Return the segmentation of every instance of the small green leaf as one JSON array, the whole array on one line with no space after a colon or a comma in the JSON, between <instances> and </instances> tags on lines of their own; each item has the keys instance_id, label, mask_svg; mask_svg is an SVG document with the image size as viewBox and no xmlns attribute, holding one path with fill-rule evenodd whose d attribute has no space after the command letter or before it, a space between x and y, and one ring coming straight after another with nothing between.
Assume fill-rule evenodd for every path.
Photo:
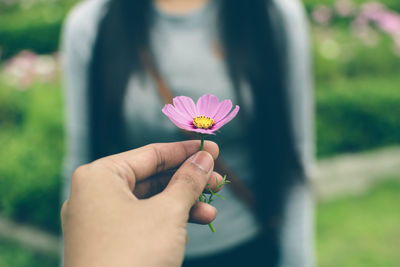
<instances>
[{"instance_id":1,"label":"small green leaf","mask_svg":"<svg viewBox=\"0 0 400 267\"><path fill-rule=\"evenodd\" d=\"M221 195L217 194L215 194L216 196L224 200L224 199Z\"/></svg>"}]
</instances>

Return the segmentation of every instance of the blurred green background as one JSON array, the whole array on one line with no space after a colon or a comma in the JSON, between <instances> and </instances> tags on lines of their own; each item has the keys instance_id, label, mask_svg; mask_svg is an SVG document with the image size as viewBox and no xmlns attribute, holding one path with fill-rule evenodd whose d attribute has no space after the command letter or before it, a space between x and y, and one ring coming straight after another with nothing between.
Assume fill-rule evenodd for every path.
<instances>
[{"instance_id":1,"label":"blurred green background","mask_svg":"<svg viewBox=\"0 0 400 267\"><path fill-rule=\"evenodd\" d=\"M19 223L28 224L54 234L59 234L59 198L60 194L62 161L64 151L63 136L63 107L59 49L59 38L64 16L78 0L0 0L0 215ZM304 0L311 24L316 88L316 112L317 154L319 158L327 158L345 153L361 153L386 146L400 145L400 0L385 0L378 3L361 0L327 0L322 4L316 0ZM400 201L400 172L398 177L379 184L362 195L341 198L318 204L317 217L317 246L318 266L400 266L400 213L397 206ZM0 267L57 266L57 257L39 254L9 240L1 240L0 245Z\"/></svg>"}]
</instances>

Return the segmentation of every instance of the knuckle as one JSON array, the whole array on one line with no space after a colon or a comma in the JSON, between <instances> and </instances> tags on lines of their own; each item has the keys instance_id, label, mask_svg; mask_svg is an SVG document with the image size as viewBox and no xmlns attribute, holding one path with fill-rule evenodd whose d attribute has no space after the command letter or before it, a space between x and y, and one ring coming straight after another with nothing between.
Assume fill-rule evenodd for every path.
<instances>
[{"instance_id":1,"label":"knuckle","mask_svg":"<svg viewBox=\"0 0 400 267\"><path fill-rule=\"evenodd\" d=\"M82 166L77 167L73 173L73 177L76 177L74 178L82 176L86 171L86 166L84 165L80 165Z\"/></svg>"},{"instance_id":2,"label":"knuckle","mask_svg":"<svg viewBox=\"0 0 400 267\"><path fill-rule=\"evenodd\" d=\"M90 170L89 169L89 164L85 164L78 167L74 172L71 178L71 189L76 187L77 185L79 188L82 184L82 182L86 180L86 179L89 175Z\"/></svg>"},{"instance_id":3,"label":"knuckle","mask_svg":"<svg viewBox=\"0 0 400 267\"><path fill-rule=\"evenodd\" d=\"M154 158L154 162L156 162L156 172L160 172L161 170L165 169L166 164L166 160L162 153L161 153L159 149L158 144L150 144L145 146L146 149L151 150Z\"/></svg>"},{"instance_id":4,"label":"knuckle","mask_svg":"<svg viewBox=\"0 0 400 267\"><path fill-rule=\"evenodd\" d=\"M86 172L87 172L86 168L88 168L84 165L82 165L75 169L75 171L74 171L71 179L73 180L71 181L74 181L82 179L82 177L84 177Z\"/></svg>"}]
</instances>

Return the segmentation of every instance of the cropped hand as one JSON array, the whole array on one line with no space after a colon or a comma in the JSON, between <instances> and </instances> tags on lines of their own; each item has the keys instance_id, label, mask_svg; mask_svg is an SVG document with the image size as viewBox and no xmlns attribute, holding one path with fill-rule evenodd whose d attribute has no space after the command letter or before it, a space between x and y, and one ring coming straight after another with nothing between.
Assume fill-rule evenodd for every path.
<instances>
[{"instance_id":1,"label":"cropped hand","mask_svg":"<svg viewBox=\"0 0 400 267\"><path fill-rule=\"evenodd\" d=\"M206 224L212 221L216 215L216 210L210 205L196 201L208 182L215 185L215 177L221 177L213 172L214 160L218 155L218 148L216 144L211 142L205 142L205 151L197 152L199 148L199 141L187 141L178 143L154 144L97 160L92 163L79 167L75 172L72 178L70 198L64 203L61 213L65 244L64 267L95 266L144 266L180 266L183 260L186 237L186 225L190 217L192 221ZM140 192L149 195L145 187L152 188L145 183L147 178L174 168L179 167L165 189L160 193L148 198L139 200L134 194L136 185L141 184Z\"/></svg>"}]
</instances>

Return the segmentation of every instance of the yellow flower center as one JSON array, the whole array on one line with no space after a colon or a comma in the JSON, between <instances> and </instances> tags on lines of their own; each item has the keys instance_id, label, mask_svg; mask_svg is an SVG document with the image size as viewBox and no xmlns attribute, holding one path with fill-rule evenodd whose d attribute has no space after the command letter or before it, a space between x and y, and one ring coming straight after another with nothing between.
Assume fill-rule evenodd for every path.
<instances>
[{"instance_id":1,"label":"yellow flower center","mask_svg":"<svg viewBox=\"0 0 400 267\"><path fill-rule=\"evenodd\" d=\"M202 116L198 116L193 119L193 124L196 128L209 129L213 126L214 122L214 119L209 118L211 117Z\"/></svg>"}]
</instances>

